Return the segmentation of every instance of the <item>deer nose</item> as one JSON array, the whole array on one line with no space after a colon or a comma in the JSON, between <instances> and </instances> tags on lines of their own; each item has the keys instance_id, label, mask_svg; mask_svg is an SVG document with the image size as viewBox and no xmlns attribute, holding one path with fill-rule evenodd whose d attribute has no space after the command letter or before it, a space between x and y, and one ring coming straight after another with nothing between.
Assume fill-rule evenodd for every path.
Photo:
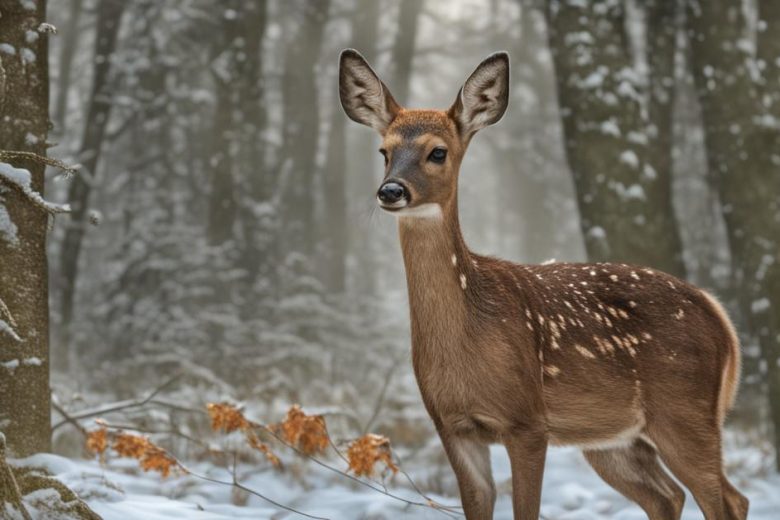
<instances>
[{"instance_id":1,"label":"deer nose","mask_svg":"<svg viewBox=\"0 0 780 520\"><path fill-rule=\"evenodd\" d=\"M387 182L380 187L377 194L378 200L384 204L394 204L398 202L406 196L406 189L401 184L394 182Z\"/></svg>"}]
</instances>

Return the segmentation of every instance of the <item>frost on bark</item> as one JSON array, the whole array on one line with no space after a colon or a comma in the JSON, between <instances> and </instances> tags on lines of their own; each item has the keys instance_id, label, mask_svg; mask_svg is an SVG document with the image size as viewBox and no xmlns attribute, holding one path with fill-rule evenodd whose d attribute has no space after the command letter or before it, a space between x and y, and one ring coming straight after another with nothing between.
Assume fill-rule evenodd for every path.
<instances>
[{"instance_id":1,"label":"frost on bark","mask_svg":"<svg viewBox=\"0 0 780 520\"><path fill-rule=\"evenodd\" d=\"M771 68L757 82L753 75L755 68L747 33L747 24L740 0L712 0L708 2L689 2L686 14L695 87L702 108L709 173L717 187L724 210L724 214L741 306L752 334L758 338L762 357L767 369L766 378L772 419L775 426L775 447L780 450L780 284L780 137L776 119L771 112L772 98L778 96L776 80L771 80ZM759 35L759 48L769 44ZM758 51L758 57L769 52L764 49Z\"/></svg>"},{"instance_id":2,"label":"frost on bark","mask_svg":"<svg viewBox=\"0 0 780 520\"><path fill-rule=\"evenodd\" d=\"M678 275L683 273L681 241L671 207L668 171L658 172L660 165L653 163L647 117L642 113L640 83L633 65L626 36L623 6L621 2L585 2L566 0L549 0L547 7L548 31L555 69L567 160L574 180L587 254L591 260L614 260L647 264Z\"/></svg>"},{"instance_id":3,"label":"frost on bark","mask_svg":"<svg viewBox=\"0 0 780 520\"><path fill-rule=\"evenodd\" d=\"M5 435L10 451L19 457L50 449L50 419L48 289L46 243L48 213L31 203L22 191L0 187L0 219L4 214L13 225L14 240L0 233L0 297L13 319L13 334L3 328L0 332L0 429ZM0 122L0 150L26 151L45 156L48 127L48 49L47 26L40 25L45 21L45 0L22 2L15 0L0 0ZM42 194L44 186L44 164L19 159L10 161L15 168L23 168L29 171L32 191Z\"/></svg>"}]
</instances>

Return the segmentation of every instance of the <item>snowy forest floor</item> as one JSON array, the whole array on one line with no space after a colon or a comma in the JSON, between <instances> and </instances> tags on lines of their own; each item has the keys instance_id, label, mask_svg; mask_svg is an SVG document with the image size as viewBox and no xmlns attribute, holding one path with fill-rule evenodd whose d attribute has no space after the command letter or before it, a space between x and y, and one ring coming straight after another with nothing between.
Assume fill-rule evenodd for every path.
<instances>
[{"instance_id":1,"label":"snowy forest floor","mask_svg":"<svg viewBox=\"0 0 780 520\"><path fill-rule=\"evenodd\" d=\"M258 498L236 490L230 486L212 483L189 475L162 479L157 473L143 473L132 459L112 459L102 466L96 461L69 459L54 455L42 454L15 461L15 465L43 467L72 489L106 520L148 520L181 519L195 520L241 518L264 519L303 518L279 509ZM241 466L238 471L242 484L279 502L309 514L334 520L429 519L456 517L427 507L413 506L345 480L315 465L307 465L305 477L271 471L257 472L247 466ZM602 482L587 464L578 450L571 448L554 448L549 451L544 481L542 517L549 520L645 519L643 512ZM757 520L776 519L780 509L780 475L771 471L772 462L764 451L727 442L726 461L730 479L751 499L750 519ZM492 447L493 470L499 492L495 516L496 520L512 518L508 459L501 447ZM36 519L57 518L46 513L49 496L36 493L24 497ZM219 480L231 481L232 475L226 470L203 463L191 465L192 470ZM387 487L392 493L419 502L421 497L404 486L399 474ZM682 519L689 520L698 519L702 516L689 494ZM431 497L446 505L457 504L457 497ZM412 473L415 478L424 476L420 470Z\"/></svg>"}]
</instances>

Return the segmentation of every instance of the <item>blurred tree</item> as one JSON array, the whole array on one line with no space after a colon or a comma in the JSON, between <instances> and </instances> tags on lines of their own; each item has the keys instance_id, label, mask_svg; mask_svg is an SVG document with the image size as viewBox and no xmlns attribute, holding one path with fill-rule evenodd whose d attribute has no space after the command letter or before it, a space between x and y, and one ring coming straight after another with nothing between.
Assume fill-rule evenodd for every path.
<instances>
[{"instance_id":1,"label":"blurred tree","mask_svg":"<svg viewBox=\"0 0 780 520\"><path fill-rule=\"evenodd\" d=\"M391 85L394 98L403 106L410 102L409 95L413 60L417 37L419 18L425 4L424 0L400 0L398 15L398 27L391 52L393 68Z\"/></svg>"},{"instance_id":2,"label":"blurred tree","mask_svg":"<svg viewBox=\"0 0 780 520\"><path fill-rule=\"evenodd\" d=\"M283 157L289 158L291 167L290 178L285 181L282 209L283 219L286 223L283 240L285 251L301 253L311 262L317 240L314 219L316 154L319 136L319 117L318 88L315 68L318 61L323 40L325 23L329 12L330 0L322 0L315 2L291 2L285 6L290 10L290 17L296 28L288 38L286 44L282 84L283 110Z\"/></svg>"},{"instance_id":3,"label":"blurred tree","mask_svg":"<svg viewBox=\"0 0 780 520\"><path fill-rule=\"evenodd\" d=\"M346 230L348 243L348 253L357 257L352 273L352 289L354 293L364 295L370 298L376 294L376 278L378 255L365 215L375 203L374 195L378 187L381 160L377 152L377 138L372 130L351 125L354 138L347 142L349 159L346 165L347 210L350 222L355 222ZM363 54L370 63L376 64L378 56L378 35L380 15L383 6L380 0L363 1L356 0L352 22L351 46ZM346 117L337 99L334 117L339 117L342 125L346 123Z\"/></svg>"},{"instance_id":4,"label":"blurred tree","mask_svg":"<svg viewBox=\"0 0 780 520\"><path fill-rule=\"evenodd\" d=\"M68 97L71 84L71 77L72 65L81 32L79 28L83 4L83 0L70 0L69 15L67 25L63 30L62 43L60 47L59 62L59 75L57 83L57 91L54 110L54 121L59 132L64 132L68 105Z\"/></svg>"},{"instance_id":5,"label":"blurred tree","mask_svg":"<svg viewBox=\"0 0 780 520\"><path fill-rule=\"evenodd\" d=\"M623 3L587 3L571 0L550 0L547 5L550 45L556 72L560 110L563 124L566 155L574 181L587 253L591 260L615 260L647 264L676 275L684 275L681 241L671 206L669 171L659 172L659 168L670 165L650 160L662 142L669 142L667 137L656 146L650 147L647 121L642 112L642 98L626 35ZM652 27L648 30L655 46L664 33ZM658 133L668 131L668 124L655 129ZM651 19L665 20L662 15Z\"/></svg>"},{"instance_id":6,"label":"blurred tree","mask_svg":"<svg viewBox=\"0 0 780 520\"><path fill-rule=\"evenodd\" d=\"M778 94L776 81L772 80L772 66L764 66L763 82L756 82L752 75L757 69L747 39L748 27L741 0L714 0L705 3L692 1L687 4L688 33L691 50L691 64L698 96L702 109L709 172L719 189L732 256L733 270L741 308L752 335L758 339L765 368L776 447L780 454L780 320L780 183L780 133L770 111ZM759 56L768 56L777 44L762 37L759 42ZM771 20L772 10L763 13ZM780 456L777 461L780 470Z\"/></svg>"},{"instance_id":7,"label":"blurred tree","mask_svg":"<svg viewBox=\"0 0 780 520\"><path fill-rule=\"evenodd\" d=\"M4 311L6 305L13 319L16 338L5 328L0 328L0 428L6 436L9 448L17 456L26 456L36 452L51 451L49 366L48 272L46 252L47 214L34 206L16 190L9 190L0 185L0 208L15 229L15 237L0 236L0 299L5 305L0 304L0 320L11 321ZM46 24L46 4L44 0L22 3L15 0L0 0L0 32L6 47L0 54L0 137L0 150L33 152L41 156L46 154L49 125L48 30ZM43 194L45 166L41 163L28 161L14 161L16 167L25 168L31 173L31 189Z\"/></svg>"},{"instance_id":8,"label":"blurred tree","mask_svg":"<svg viewBox=\"0 0 780 520\"><path fill-rule=\"evenodd\" d=\"M93 60L93 76L89 107L86 118L78 157L82 167L80 174L74 178L69 187L68 201L72 209L72 221L68 227L63 240L60 262L61 312L61 334L60 348L63 352L58 356L66 369L71 363L70 327L74 312L75 294L77 286L79 259L88 218L89 197L97 177L97 170L113 100L110 82L112 63L111 57L114 52L125 2L118 0L100 0L97 9L95 48Z\"/></svg>"}]
</instances>

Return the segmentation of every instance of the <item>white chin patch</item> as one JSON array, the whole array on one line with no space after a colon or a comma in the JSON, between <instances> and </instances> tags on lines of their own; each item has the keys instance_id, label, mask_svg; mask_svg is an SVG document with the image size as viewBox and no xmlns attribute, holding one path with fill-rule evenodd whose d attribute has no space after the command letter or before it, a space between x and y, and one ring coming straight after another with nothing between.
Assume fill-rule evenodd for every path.
<instances>
[{"instance_id":1,"label":"white chin patch","mask_svg":"<svg viewBox=\"0 0 780 520\"><path fill-rule=\"evenodd\" d=\"M440 205L436 203L426 203L418 206L399 210L393 212L394 215L405 218L409 217L414 218L439 219L443 218L442 210Z\"/></svg>"},{"instance_id":2,"label":"white chin patch","mask_svg":"<svg viewBox=\"0 0 780 520\"><path fill-rule=\"evenodd\" d=\"M377 200L381 208L388 210L395 210L400 208L404 208L409 202L404 198L401 199L393 203L389 204L383 203L377 196Z\"/></svg>"}]
</instances>

